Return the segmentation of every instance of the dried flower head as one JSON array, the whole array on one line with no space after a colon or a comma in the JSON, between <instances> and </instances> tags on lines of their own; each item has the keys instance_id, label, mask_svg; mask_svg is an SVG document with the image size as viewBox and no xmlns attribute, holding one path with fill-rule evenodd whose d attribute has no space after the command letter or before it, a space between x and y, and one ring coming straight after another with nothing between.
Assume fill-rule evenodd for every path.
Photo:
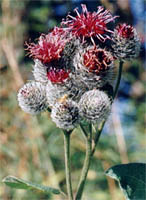
<instances>
[{"instance_id":1,"label":"dried flower head","mask_svg":"<svg viewBox=\"0 0 146 200\"><path fill-rule=\"evenodd\" d=\"M121 24L116 27L113 34L113 46L112 44L113 52L115 57L124 60L129 60L134 58L137 57L140 51L140 40L137 34L136 30L133 26L125 24Z\"/></svg>"},{"instance_id":2,"label":"dried flower head","mask_svg":"<svg viewBox=\"0 0 146 200\"><path fill-rule=\"evenodd\" d=\"M53 60L58 60L61 56L61 54L63 50L65 45L68 40L66 36L66 32L65 29L56 27L53 30L53 31L46 35L44 34L41 35L39 39L38 44L34 44L34 43L27 44L27 49L29 52L30 56L41 61L43 64L47 64L51 62Z\"/></svg>"},{"instance_id":3,"label":"dried flower head","mask_svg":"<svg viewBox=\"0 0 146 200\"><path fill-rule=\"evenodd\" d=\"M108 33L112 33L112 31L106 27L109 22L113 22L116 17L113 17L109 11L104 9L103 7L99 6L97 12L89 12L86 7L87 6L82 4L82 12L80 15L77 9L75 9L77 16L75 17L68 15L67 20L62 22L63 25L66 25L73 35L74 35L83 39L83 42L85 38L91 38L92 42L93 41L93 37L97 37L100 41L104 42L108 37L108 39L110 38L108 34Z\"/></svg>"},{"instance_id":4,"label":"dried flower head","mask_svg":"<svg viewBox=\"0 0 146 200\"><path fill-rule=\"evenodd\" d=\"M112 85L115 78L115 71L113 62L113 58L110 52L109 52L104 49L99 48L94 46L89 46L86 48L80 48L80 49L77 53L74 58L74 65L76 70L75 73L75 79L78 80L78 79L85 84L88 89L98 88L103 86L108 82Z\"/></svg>"},{"instance_id":5,"label":"dried flower head","mask_svg":"<svg viewBox=\"0 0 146 200\"><path fill-rule=\"evenodd\" d=\"M94 73L98 75L102 72L104 72L108 70L109 70L110 67L113 61L113 57L107 52L104 50L99 48L99 49L94 46L94 47L91 48L87 50L86 51L83 55L83 61L84 65L88 70L90 72Z\"/></svg>"},{"instance_id":6,"label":"dried flower head","mask_svg":"<svg viewBox=\"0 0 146 200\"><path fill-rule=\"evenodd\" d=\"M93 123L99 123L103 120L107 119L108 116L110 112L111 108L111 100L105 92L95 89L96 90L91 90L87 92L82 96L80 101L79 102L79 107L80 115L85 119Z\"/></svg>"},{"instance_id":7,"label":"dried flower head","mask_svg":"<svg viewBox=\"0 0 146 200\"><path fill-rule=\"evenodd\" d=\"M57 127L64 129L70 130L76 127L79 121L79 112L77 104L73 101L67 98L66 94L65 96L58 100L58 102L53 106L52 110L51 115L52 120L55 122Z\"/></svg>"},{"instance_id":8,"label":"dried flower head","mask_svg":"<svg viewBox=\"0 0 146 200\"><path fill-rule=\"evenodd\" d=\"M19 90L18 95L18 99L19 105L21 108L21 109L27 113L33 114L37 114L47 109L48 105L47 106L46 91L45 86L39 82L30 82L26 84Z\"/></svg>"}]
</instances>

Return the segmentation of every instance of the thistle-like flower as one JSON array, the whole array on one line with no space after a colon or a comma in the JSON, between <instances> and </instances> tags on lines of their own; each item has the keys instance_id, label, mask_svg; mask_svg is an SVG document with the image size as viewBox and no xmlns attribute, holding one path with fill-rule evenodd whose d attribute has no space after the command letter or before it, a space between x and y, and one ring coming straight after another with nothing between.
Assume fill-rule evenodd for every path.
<instances>
[{"instance_id":1,"label":"thistle-like flower","mask_svg":"<svg viewBox=\"0 0 146 200\"><path fill-rule=\"evenodd\" d=\"M82 96L79 102L79 112L82 117L88 121L94 123L99 123L103 120L106 120L110 112L111 108L111 102L112 104L111 98L109 98L107 94L103 91L102 91L95 89L87 92Z\"/></svg>"},{"instance_id":2,"label":"thistle-like flower","mask_svg":"<svg viewBox=\"0 0 146 200\"><path fill-rule=\"evenodd\" d=\"M55 122L57 127L68 130L70 130L76 127L79 122L79 112L77 104L73 101L69 99L68 99L66 95L65 95L60 99L59 99L57 103L53 106L51 114L52 121L54 121Z\"/></svg>"},{"instance_id":3,"label":"thistle-like flower","mask_svg":"<svg viewBox=\"0 0 146 200\"><path fill-rule=\"evenodd\" d=\"M80 49L77 53L74 58L74 65L76 70L75 73L75 79L78 80L78 79L84 84L85 84L88 89L99 88L103 87L105 84L109 82L112 85L115 78L115 70L113 60L113 58L110 52L109 52L104 49L99 48L94 46L89 46L86 48L80 48Z\"/></svg>"},{"instance_id":4,"label":"thistle-like flower","mask_svg":"<svg viewBox=\"0 0 146 200\"><path fill-rule=\"evenodd\" d=\"M100 6L98 8L97 12L94 12L92 13L87 10L86 5L83 5L82 3L82 12L80 15L76 7L75 11L77 15L78 16L74 17L70 15L68 15L66 21L63 21L62 24L66 26L71 33L77 37L79 37L84 41L85 38L89 38L92 40L93 44L94 42L93 38L95 37L99 39L99 40L103 42L107 39L110 39L110 37L108 33L112 33L112 30L111 30L107 28L107 24L110 22L113 22L116 17L116 15L114 18L108 10L104 10L104 8Z\"/></svg>"},{"instance_id":5,"label":"thistle-like flower","mask_svg":"<svg viewBox=\"0 0 146 200\"><path fill-rule=\"evenodd\" d=\"M83 62L84 66L88 69L88 71L93 73L97 75L100 75L100 73L104 72L110 69L111 64L113 60L113 59L110 53L99 48L99 49L95 47L93 47L91 48L86 50L86 51L83 55Z\"/></svg>"},{"instance_id":6,"label":"thistle-like flower","mask_svg":"<svg viewBox=\"0 0 146 200\"><path fill-rule=\"evenodd\" d=\"M50 68L47 73L47 76L49 80L53 83L62 83L67 79L69 78L69 71L67 71L64 69L59 69L53 68L55 69L51 68Z\"/></svg>"},{"instance_id":7,"label":"thistle-like flower","mask_svg":"<svg viewBox=\"0 0 146 200\"><path fill-rule=\"evenodd\" d=\"M39 39L38 44L30 43L31 44L27 44L26 43L27 47L26 51L27 49L29 52L31 58L32 56L35 60L36 59L40 60L43 64L47 64L54 60L58 60L61 56L61 54L63 50L68 39L66 36L67 33L66 33L65 29L56 27L53 30L53 31L46 35L44 34L41 35Z\"/></svg>"},{"instance_id":8,"label":"thistle-like flower","mask_svg":"<svg viewBox=\"0 0 146 200\"><path fill-rule=\"evenodd\" d=\"M113 43L112 47L113 51L115 57L121 60L129 60L134 58L137 57L140 51L140 40L137 34L136 30L133 26L125 24L121 24L116 27L113 34Z\"/></svg>"},{"instance_id":9,"label":"thistle-like flower","mask_svg":"<svg viewBox=\"0 0 146 200\"><path fill-rule=\"evenodd\" d=\"M19 105L24 112L31 114L37 114L43 111L48 107L47 103L46 94L46 90L44 85L38 82L30 82L26 84L19 90L18 95L18 99Z\"/></svg>"}]
</instances>

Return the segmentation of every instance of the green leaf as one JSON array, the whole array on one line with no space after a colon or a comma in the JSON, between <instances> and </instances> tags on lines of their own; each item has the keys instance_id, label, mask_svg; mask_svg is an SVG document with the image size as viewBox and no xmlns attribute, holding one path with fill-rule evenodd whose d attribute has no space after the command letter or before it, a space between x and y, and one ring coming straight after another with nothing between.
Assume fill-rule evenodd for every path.
<instances>
[{"instance_id":1,"label":"green leaf","mask_svg":"<svg viewBox=\"0 0 146 200\"><path fill-rule=\"evenodd\" d=\"M105 172L107 176L109 176L112 178L116 179L119 183L120 187L123 191L127 200L146 200L146 164L142 163L131 163L127 164L123 164L114 166L110 168Z\"/></svg>"},{"instance_id":2,"label":"green leaf","mask_svg":"<svg viewBox=\"0 0 146 200\"><path fill-rule=\"evenodd\" d=\"M20 189L33 190L39 192L41 192L47 194L51 193L57 195L57 194L61 194L62 192L58 189L53 188L46 186L34 183L20 179L13 176L9 176L5 177L2 181L3 182L8 186L9 186L16 189Z\"/></svg>"}]
</instances>

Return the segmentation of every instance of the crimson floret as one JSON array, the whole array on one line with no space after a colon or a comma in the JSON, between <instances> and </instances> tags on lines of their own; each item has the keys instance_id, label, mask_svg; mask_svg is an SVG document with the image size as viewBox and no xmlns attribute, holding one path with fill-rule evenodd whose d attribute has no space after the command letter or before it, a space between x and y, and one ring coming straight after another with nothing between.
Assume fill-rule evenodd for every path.
<instances>
[{"instance_id":1,"label":"crimson floret","mask_svg":"<svg viewBox=\"0 0 146 200\"><path fill-rule=\"evenodd\" d=\"M92 48L86 51L84 55L83 54L83 59L85 60L83 60L85 67L90 71L88 72L96 73L98 75L101 73L99 72L103 72L109 69L113 60L113 58L108 52L103 49L99 49L95 47L93 48Z\"/></svg>"},{"instance_id":2,"label":"crimson floret","mask_svg":"<svg viewBox=\"0 0 146 200\"><path fill-rule=\"evenodd\" d=\"M64 48L66 43L68 40L66 36L66 32L65 29L56 27L53 30L53 31L46 35L44 34L41 35L39 39L38 44L33 43L27 44L27 48L26 50L30 51L29 52L30 57L33 57L35 59L39 59L43 64L47 64L51 62L52 60L56 60L59 59Z\"/></svg>"},{"instance_id":3,"label":"crimson floret","mask_svg":"<svg viewBox=\"0 0 146 200\"><path fill-rule=\"evenodd\" d=\"M57 69L53 68L51 69L47 72L47 76L49 80L53 83L63 83L69 76L69 71L65 71L64 69Z\"/></svg>"},{"instance_id":4,"label":"crimson floret","mask_svg":"<svg viewBox=\"0 0 146 200\"><path fill-rule=\"evenodd\" d=\"M117 31L118 33L121 37L129 39L134 37L134 30L133 26L129 25L128 26L125 22L124 24L119 24L118 28L117 26Z\"/></svg>"},{"instance_id":5,"label":"crimson floret","mask_svg":"<svg viewBox=\"0 0 146 200\"><path fill-rule=\"evenodd\" d=\"M106 34L109 33L113 33L113 31L107 28L107 24L110 22L114 21L114 19L118 16L113 17L109 11L104 9L103 7L99 6L97 12L89 12L87 9L86 5L82 4L82 12L80 15L77 9L75 9L75 11L77 15L76 17L69 15L68 16L66 20L67 21L63 21L62 24L67 26L70 31L77 37L81 37L83 40L83 42L85 38L91 38L92 42L94 43L93 37L97 37L100 41L104 42L107 38L110 39L109 35Z\"/></svg>"}]
</instances>

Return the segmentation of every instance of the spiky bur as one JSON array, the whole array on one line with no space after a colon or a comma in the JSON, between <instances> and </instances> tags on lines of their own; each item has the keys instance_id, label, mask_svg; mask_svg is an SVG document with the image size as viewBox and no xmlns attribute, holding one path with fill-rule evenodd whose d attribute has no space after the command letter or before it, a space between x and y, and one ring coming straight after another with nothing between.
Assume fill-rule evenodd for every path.
<instances>
[{"instance_id":1,"label":"spiky bur","mask_svg":"<svg viewBox=\"0 0 146 200\"><path fill-rule=\"evenodd\" d=\"M100 90L95 89L87 92L82 96L79 102L79 112L82 117L86 120L93 123L97 123L99 124L102 120L106 120L108 116L110 113L111 109L111 105L112 101L104 91L100 91Z\"/></svg>"},{"instance_id":2,"label":"spiky bur","mask_svg":"<svg viewBox=\"0 0 146 200\"><path fill-rule=\"evenodd\" d=\"M110 66L113 60L112 56L107 52L102 49L95 47L90 47L92 48L87 49L83 55L83 63L85 67L88 71L97 75L100 75L100 73L104 72L110 69Z\"/></svg>"},{"instance_id":3,"label":"spiky bur","mask_svg":"<svg viewBox=\"0 0 146 200\"><path fill-rule=\"evenodd\" d=\"M82 12L80 15L76 7L75 11L77 15L77 16L74 17L70 15L68 15L66 20L65 20L61 23L66 26L71 33L78 38L79 36L83 42L86 38L90 38L94 44L94 40L92 39L96 38L103 42L107 39L110 39L109 33L113 33L111 32L113 31L107 28L107 24L114 21L114 19L118 16L113 17L109 11L104 9L103 7L99 6L97 12L89 12L87 9L86 5L82 4Z\"/></svg>"},{"instance_id":4,"label":"spiky bur","mask_svg":"<svg viewBox=\"0 0 146 200\"><path fill-rule=\"evenodd\" d=\"M27 45L27 49L29 52L30 57L40 60L43 64L47 64L54 60L55 60L59 59L67 41L68 41L68 38L66 36L67 33L66 33L65 29L60 28L56 27L53 30L53 31L46 35L44 34L41 35L39 39L37 44L34 43L26 44Z\"/></svg>"},{"instance_id":5,"label":"spiky bur","mask_svg":"<svg viewBox=\"0 0 146 200\"><path fill-rule=\"evenodd\" d=\"M38 82L30 82L26 84L19 90L18 95L18 99L19 105L24 112L31 114L37 114L47 109L48 105L47 106L46 91L45 87L42 83Z\"/></svg>"},{"instance_id":6,"label":"spiky bur","mask_svg":"<svg viewBox=\"0 0 146 200\"><path fill-rule=\"evenodd\" d=\"M69 100L65 94L61 99L60 98L54 106L53 106L51 114L52 122L53 120L56 124L56 126L62 129L70 130L76 127L79 122L79 112L78 107L76 103L70 99Z\"/></svg>"},{"instance_id":7,"label":"spiky bur","mask_svg":"<svg viewBox=\"0 0 146 200\"><path fill-rule=\"evenodd\" d=\"M121 60L130 60L138 56L138 55L140 51L140 39L137 34L136 30L133 26L125 24L119 24L115 29L113 35L113 42L112 46L113 52L115 57Z\"/></svg>"},{"instance_id":8,"label":"spiky bur","mask_svg":"<svg viewBox=\"0 0 146 200\"><path fill-rule=\"evenodd\" d=\"M69 79L69 75L70 71L62 68L63 69L59 68L61 69L54 68L60 66L60 64L55 66L56 63L54 65L53 64L54 63L50 63L50 65L44 65L40 60L37 59L33 62L35 62L35 64L33 68L33 73L35 80L43 83L46 84L50 81L55 84L55 83L58 84L62 84L67 80ZM52 66L54 66L53 68ZM52 64L52 65L51 67L51 65Z\"/></svg>"},{"instance_id":9,"label":"spiky bur","mask_svg":"<svg viewBox=\"0 0 146 200\"><path fill-rule=\"evenodd\" d=\"M83 48L81 47L79 51L77 53L74 58L75 73L74 78L76 80L80 80L80 82L87 86L85 87L91 90L91 89L95 88L100 88L107 84L105 83L109 83L112 85L116 75L115 70L114 64L113 62L113 58L110 52L109 52L104 49L99 48L95 46L89 46L85 48Z\"/></svg>"}]
</instances>

